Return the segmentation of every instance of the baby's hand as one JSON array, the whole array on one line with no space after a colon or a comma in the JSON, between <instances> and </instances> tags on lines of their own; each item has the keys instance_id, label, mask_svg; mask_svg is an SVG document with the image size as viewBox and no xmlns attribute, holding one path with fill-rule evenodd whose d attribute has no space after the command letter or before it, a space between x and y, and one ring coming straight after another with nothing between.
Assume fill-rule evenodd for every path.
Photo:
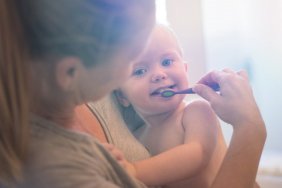
<instances>
[{"instance_id":1,"label":"baby's hand","mask_svg":"<svg viewBox=\"0 0 282 188\"><path fill-rule=\"evenodd\" d=\"M113 145L108 143L102 143L102 144L112 155L118 162L130 175L135 177L136 175L136 170L133 164L126 160L122 152L117 148Z\"/></svg>"}]
</instances>

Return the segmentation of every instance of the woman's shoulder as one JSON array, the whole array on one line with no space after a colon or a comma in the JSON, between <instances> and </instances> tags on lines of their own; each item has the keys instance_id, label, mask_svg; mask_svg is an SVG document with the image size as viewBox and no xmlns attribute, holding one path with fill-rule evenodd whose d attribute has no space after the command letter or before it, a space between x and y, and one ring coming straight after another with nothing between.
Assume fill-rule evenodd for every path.
<instances>
[{"instance_id":1,"label":"woman's shoulder","mask_svg":"<svg viewBox=\"0 0 282 188\"><path fill-rule=\"evenodd\" d=\"M99 187L98 184L104 187L109 187L113 186L113 183L117 185L125 183L132 183L118 163L114 159L96 139L90 136L66 130L57 126L53 123L38 117L31 122L31 137L29 146L28 159L26 165L26 179L24 183L33 187L54 187L63 187L67 184L71 187L76 184L78 186L82 178L85 184L93 185L90 187ZM129 182L120 182L118 176L124 176Z\"/></svg>"},{"instance_id":2,"label":"woman's shoulder","mask_svg":"<svg viewBox=\"0 0 282 188\"><path fill-rule=\"evenodd\" d=\"M40 117L33 117L31 121L30 128L31 128L30 147L31 156L34 157L34 160L40 160L44 163L51 160L54 162L68 159L78 157L82 158L86 158L90 155L92 155L100 150L98 146L98 141L93 137L86 134L68 130L57 125L55 123Z\"/></svg>"}]
</instances>

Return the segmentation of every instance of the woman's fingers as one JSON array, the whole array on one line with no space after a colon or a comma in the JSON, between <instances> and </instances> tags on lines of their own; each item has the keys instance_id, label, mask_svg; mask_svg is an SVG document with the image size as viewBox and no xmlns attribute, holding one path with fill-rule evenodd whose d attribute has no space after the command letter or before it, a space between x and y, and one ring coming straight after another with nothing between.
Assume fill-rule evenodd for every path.
<instances>
[{"instance_id":1,"label":"woman's fingers","mask_svg":"<svg viewBox=\"0 0 282 188\"><path fill-rule=\"evenodd\" d=\"M203 84L197 84L193 87L193 91L203 98L210 102L216 101L218 97L218 94L209 87L207 85Z\"/></svg>"},{"instance_id":2,"label":"woman's fingers","mask_svg":"<svg viewBox=\"0 0 282 188\"><path fill-rule=\"evenodd\" d=\"M231 69L227 68L226 68L221 71L219 71L215 70L210 72L203 77L198 81L198 84L202 84L210 86L213 86L217 84L221 87L219 88L225 87L223 86L231 80L233 80L235 79L233 78L238 76L243 78L247 80L248 80L248 76L246 71L243 70L236 72Z\"/></svg>"},{"instance_id":3,"label":"woman's fingers","mask_svg":"<svg viewBox=\"0 0 282 188\"><path fill-rule=\"evenodd\" d=\"M210 102L211 106L220 118L228 123L233 124L237 124L243 121L252 121L252 117L257 114L257 110L253 95L252 90L247 78L248 78L246 71L242 71L236 72L230 69L225 69L221 71L213 71L204 76L193 89L196 93L205 99ZM204 84L212 84L219 84L220 88L220 93L217 93Z\"/></svg>"},{"instance_id":4,"label":"woman's fingers","mask_svg":"<svg viewBox=\"0 0 282 188\"><path fill-rule=\"evenodd\" d=\"M229 68L225 68L221 71L232 74L236 74L237 73L233 70Z\"/></svg>"},{"instance_id":5,"label":"woman's fingers","mask_svg":"<svg viewBox=\"0 0 282 188\"><path fill-rule=\"evenodd\" d=\"M237 74L248 80L248 75L246 71L245 70L241 70L237 72Z\"/></svg>"},{"instance_id":6,"label":"woman's fingers","mask_svg":"<svg viewBox=\"0 0 282 188\"><path fill-rule=\"evenodd\" d=\"M223 73L220 71L214 70L216 71L212 71L208 73L198 81L198 85L199 84L209 85L220 84L220 79L219 75Z\"/></svg>"}]
</instances>

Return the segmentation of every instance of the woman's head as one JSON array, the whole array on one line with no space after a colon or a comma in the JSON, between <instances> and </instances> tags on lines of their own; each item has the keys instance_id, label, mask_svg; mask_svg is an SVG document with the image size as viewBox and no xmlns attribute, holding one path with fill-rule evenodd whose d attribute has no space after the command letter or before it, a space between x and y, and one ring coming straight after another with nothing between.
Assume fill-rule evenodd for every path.
<instances>
[{"instance_id":1,"label":"woman's head","mask_svg":"<svg viewBox=\"0 0 282 188\"><path fill-rule=\"evenodd\" d=\"M28 0L20 3L18 7L21 14L26 36L30 51L32 57L41 59L47 57L61 58L67 56L73 56L78 57L82 60L84 64L90 66L94 64L98 64L108 58L109 54L115 54L119 48L125 48L131 45L135 34L139 35L143 32L147 33L152 24L153 8L152 4L148 0L144 1L130 0L131 1L87 0L75 1L63 0L59 0L55 2L46 0ZM149 9L149 14L143 14L143 11Z\"/></svg>"},{"instance_id":2,"label":"woman's head","mask_svg":"<svg viewBox=\"0 0 282 188\"><path fill-rule=\"evenodd\" d=\"M154 22L154 1L150 0L58 0L54 1L46 0L27 0L23 1L11 0L2 0L0 4L0 40L1 46L0 50L1 70L0 84L1 119L0 142L0 166L5 168L0 169L0 187L2 182L11 181L20 171L20 165L24 158L26 146L27 128L29 101L32 96L33 105L37 108L43 108L52 113L52 108L57 110L69 108L73 104L81 103L86 100L96 99L118 86L123 80L129 68L129 62L137 56L144 46ZM28 96L30 87L32 95Z\"/></svg>"},{"instance_id":3,"label":"woman's head","mask_svg":"<svg viewBox=\"0 0 282 188\"><path fill-rule=\"evenodd\" d=\"M110 70L117 70L121 67L120 71L126 70L130 61L140 52L144 45L147 36L154 22L154 4L151 0L141 1L136 0L124 1L96 0L92 1L88 0L79 1L59 0L55 2L46 0L29 0L19 5L20 11L22 15L26 37L28 42L28 46L32 60L43 64L44 69L56 79L56 67L65 57L72 57L72 62L76 61L80 61L86 69L96 68L94 77L84 77L88 80L92 79L93 88L98 92L100 85L109 85L110 88L102 87L107 91L113 87L107 83L94 82L103 80L118 81L113 72L108 73L103 71ZM75 73L77 65L69 65L70 72ZM102 76L108 76L104 78L100 78L96 74L103 72ZM82 88L78 88L78 93L85 93ZM82 73L87 74L88 70ZM63 83L59 81L59 86ZM96 97L94 92L92 97ZM143 13L146 9L146 14ZM77 87L73 85L70 87Z\"/></svg>"}]
</instances>

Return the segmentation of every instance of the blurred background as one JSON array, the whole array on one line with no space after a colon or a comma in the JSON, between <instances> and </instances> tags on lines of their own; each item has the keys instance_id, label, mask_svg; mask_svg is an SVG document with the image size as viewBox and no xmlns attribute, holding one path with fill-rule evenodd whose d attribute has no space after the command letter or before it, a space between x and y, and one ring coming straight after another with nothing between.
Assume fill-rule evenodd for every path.
<instances>
[{"instance_id":1,"label":"blurred background","mask_svg":"<svg viewBox=\"0 0 282 188\"><path fill-rule=\"evenodd\" d=\"M228 67L236 70L245 69L249 75L254 94L266 123L268 135L265 147L260 164L259 174L264 176L259 179L261 183L262 187L272 188L273 187L282 187L282 83L282 0L239 0L235 1L223 0L156 0L157 6L157 18L159 22L168 23L175 31L179 38L184 51L185 59L189 60L189 68L188 76L190 84L194 84L202 75L211 70L216 69L222 69ZM231 126L222 126L227 142L229 142L232 131Z\"/></svg>"}]
</instances>

